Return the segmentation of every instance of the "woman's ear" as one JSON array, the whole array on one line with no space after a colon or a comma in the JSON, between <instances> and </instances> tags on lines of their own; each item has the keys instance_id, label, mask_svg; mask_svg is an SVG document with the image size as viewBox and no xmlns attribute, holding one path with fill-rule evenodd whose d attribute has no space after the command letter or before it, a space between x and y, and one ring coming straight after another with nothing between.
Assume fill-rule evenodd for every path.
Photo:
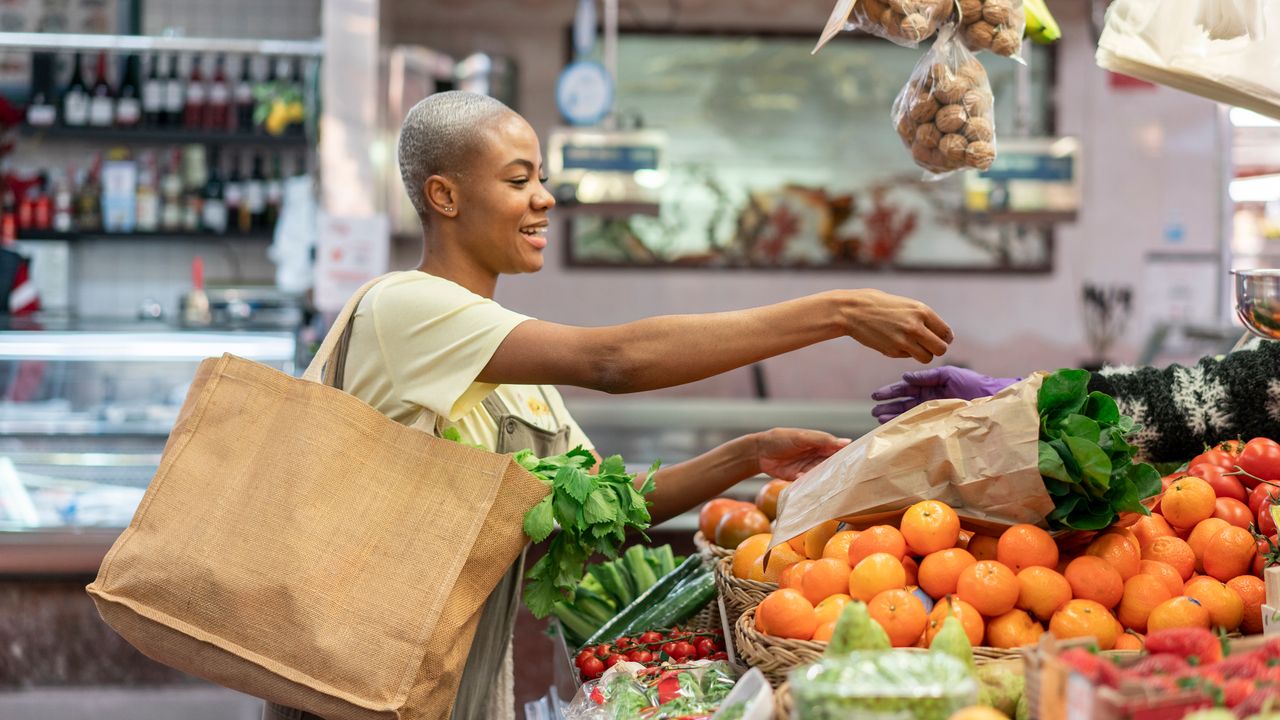
<instances>
[{"instance_id":1,"label":"woman's ear","mask_svg":"<svg viewBox=\"0 0 1280 720\"><path fill-rule=\"evenodd\" d=\"M432 175L425 182L422 190L428 204L436 213L449 217L456 217L457 209L456 197L458 189L456 183L450 178L439 175Z\"/></svg>"}]
</instances>

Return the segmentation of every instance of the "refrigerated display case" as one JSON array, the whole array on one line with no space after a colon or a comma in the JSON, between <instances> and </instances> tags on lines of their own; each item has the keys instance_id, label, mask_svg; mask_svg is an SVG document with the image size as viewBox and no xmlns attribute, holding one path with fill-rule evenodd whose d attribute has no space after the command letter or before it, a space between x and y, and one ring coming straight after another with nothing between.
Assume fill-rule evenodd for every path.
<instances>
[{"instance_id":1,"label":"refrigerated display case","mask_svg":"<svg viewBox=\"0 0 1280 720\"><path fill-rule=\"evenodd\" d=\"M87 323L33 324L11 319L0 325L0 429L0 574L44 575L93 573L114 539L129 522L158 465L163 447L200 360L229 352L294 374L298 361L298 344L292 332L191 330L141 323Z\"/></svg>"}]
</instances>

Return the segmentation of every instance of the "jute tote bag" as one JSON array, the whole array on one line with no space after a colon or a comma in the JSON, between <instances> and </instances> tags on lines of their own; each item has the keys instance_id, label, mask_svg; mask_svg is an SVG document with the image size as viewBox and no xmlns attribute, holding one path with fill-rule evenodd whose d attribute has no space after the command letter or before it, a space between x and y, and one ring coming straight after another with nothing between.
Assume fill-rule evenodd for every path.
<instances>
[{"instance_id":1,"label":"jute tote bag","mask_svg":"<svg viewBox=\"0 0 1280 720\"><path fill-rule=\"evenodd\" d=\"M89 591L104 621L145 654L164 664L240 691L337 720L411 720L448 717L468 651L486 598L526 544L521 518L550 490L510 458L437 438L419 428L403 426L329 384L340 371L353 311L372 281L350 298L302 379L229 354L202 362L163 452L159 467L132 521L107 554Z\"/></svg>"}]
</instances>

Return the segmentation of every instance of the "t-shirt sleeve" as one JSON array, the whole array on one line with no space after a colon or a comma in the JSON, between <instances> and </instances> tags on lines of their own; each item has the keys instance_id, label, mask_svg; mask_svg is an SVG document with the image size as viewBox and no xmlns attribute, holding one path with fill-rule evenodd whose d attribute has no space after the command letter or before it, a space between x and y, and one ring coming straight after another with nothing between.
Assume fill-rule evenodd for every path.
<instances>
[{"instance_id":1,"label":"t-shirt sleeve","mask_svg":"<svg viewBox=\"0 0 1280 720\"><path fill-rule=\"evenodd\" d=\"M406 400L453 421L460 419L497 386L475 381L510 331L530 317L509 310L490 299L475 294L451 282L436 277L388 286L377 293L372 310L378 341L396 392Z\"/></svg>"}]
</instances>

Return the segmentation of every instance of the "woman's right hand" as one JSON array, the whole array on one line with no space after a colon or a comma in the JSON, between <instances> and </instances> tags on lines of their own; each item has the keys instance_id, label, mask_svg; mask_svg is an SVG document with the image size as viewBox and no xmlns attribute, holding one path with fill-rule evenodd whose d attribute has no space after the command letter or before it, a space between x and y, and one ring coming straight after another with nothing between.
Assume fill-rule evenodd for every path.
<instances>
[{"instance_id":1,"label":"woman's right hand","mask_svg":"<svg viewBox=\"0 0 1280 720\"><path fill-rule=\"evenodd\" d=\"M924 364L945 353L954 336L950 328L931 308L919 301L870 289L850 291L845 305L849 311L845 313L847 334L858 342L891 358L911 357Z\"/></svg>"}]
</instances>

